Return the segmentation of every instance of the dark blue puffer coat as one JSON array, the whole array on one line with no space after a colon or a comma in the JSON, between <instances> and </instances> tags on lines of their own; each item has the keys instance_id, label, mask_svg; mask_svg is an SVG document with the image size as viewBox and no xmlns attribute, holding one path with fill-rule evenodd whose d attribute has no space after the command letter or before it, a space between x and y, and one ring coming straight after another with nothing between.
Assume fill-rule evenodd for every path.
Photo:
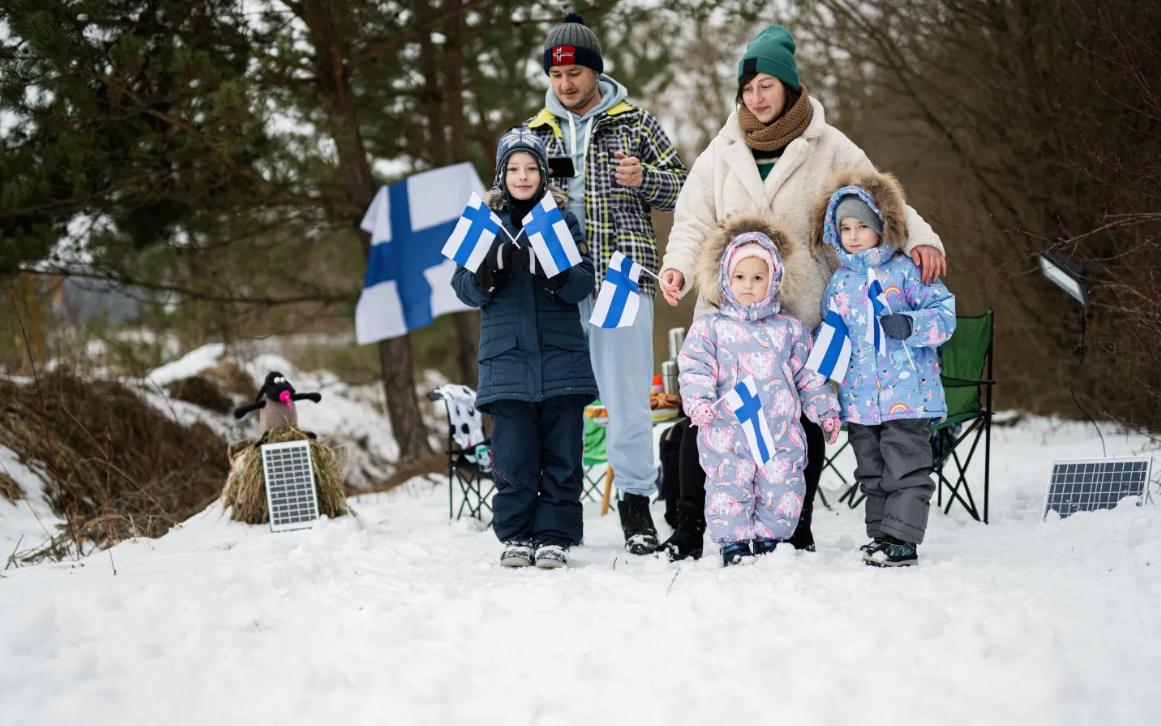
<instances>
[{"instance_id":1,"label":"dark blue puffer coat","mask_svg":"<svg viewBox=\"0 0 1161 726\"><path fill-rule=\"evenodd\" d=\"M555 190L551 190L582 254L582 262L570 269L567 282L555 292L546 291L527 270L513 270L508 282L489 293L480 289L472 272L461 266L453 275L453 286L460 300L483 311L478 357L479 377L476 406L486 413L490 402L501 400L536 402L555 396L578 394L595 400L598 390L590 359L588 343L581 323L578 303L594 293L594 269L580 225L574 215L565 210L565 199ZM494 189L484 200L500 217L509 234L516 238L519 231L511 223L501 195ZM501 233L493 242L493 248L507 241L508 237Z\"/></svg>"}]
</instances>

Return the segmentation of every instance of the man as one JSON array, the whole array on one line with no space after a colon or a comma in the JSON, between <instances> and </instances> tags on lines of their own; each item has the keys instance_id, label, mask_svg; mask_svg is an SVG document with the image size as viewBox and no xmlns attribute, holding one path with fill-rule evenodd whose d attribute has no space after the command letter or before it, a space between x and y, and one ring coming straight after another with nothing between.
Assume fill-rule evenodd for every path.
<instances>
[{"instance_id":1,"label":"man","mask_svg":"<svg viewBox=\"0 0 1161 726\"><path fill-rule=\"evenodd\" d=\"M620 251L655 275L659 262L650 214L652 208L672 213L687 173L672 143L655 117L626 101L627 89L604 73L599 41L580 15L571 12L548 35L543 48L543 65L552 85L546 95L546 107L525 125L545 141L550 157L570 157L576 174L567 180L568 208L581 221L594 259L597 289L613 252ZM633 326L607 330L588 325L594 299L581 302L581 318L588 330L591 359L604 407L609 411L606 452L621 499L619 512L628 552L641 555L654 552L659 543L648 505L656 483L649 398L654 367L652 343L654 278L643 275L640 281L641 303Z\"/></svg>"}]
</instances>

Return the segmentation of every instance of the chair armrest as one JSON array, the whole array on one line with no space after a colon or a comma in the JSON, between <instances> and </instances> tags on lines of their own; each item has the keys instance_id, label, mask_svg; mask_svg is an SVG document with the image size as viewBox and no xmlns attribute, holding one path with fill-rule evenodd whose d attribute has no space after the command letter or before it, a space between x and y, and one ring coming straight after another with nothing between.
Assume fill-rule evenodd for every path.
<instances>
[{"instance_id":1,"label":"chair armrest","mask_svg":"<svg viewBox=\"0 0 1161 726\"><path fill-rule=\"evenodd\" d=\"M946 388L970 387L974 387L982 385L995 385L995 381L990 379L972 380L941 376L941 383Z\"/></svg>"}]
</instances>

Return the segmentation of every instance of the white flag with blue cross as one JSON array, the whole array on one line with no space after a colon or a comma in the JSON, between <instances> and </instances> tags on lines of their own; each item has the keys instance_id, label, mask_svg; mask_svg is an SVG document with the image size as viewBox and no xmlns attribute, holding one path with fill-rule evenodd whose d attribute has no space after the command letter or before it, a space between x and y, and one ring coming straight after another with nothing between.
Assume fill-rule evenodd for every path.
<instances>
[{"instance_id":1,"label":"white flag with blue cross","mask_svg":"<svg viewBox=\"0 0 1161 726\"><path fill-rule=\"evenodd\" d=\"M483 261L495 238L501 229L502 222L495 212L488 208L477 193L473 192L465 209L452 233L442 249L443 255L475 273Z\"/></svg>"},{"instance_id":2,"label":"white flag with blue cross","mask_svg":"<svg viewBox=\"0 0 1161 726\"><path fill-rule=\"evenodd\" d=\"M847 325L838 309L832 301L807 361L804 366L821 374L841 385L848 369L852 352L852 346Z\"/></svg>"},{"instance_id":3,"label":"white flag with blue cross","mask_svg":"<svg viewBox=\"0 0 1161 726\"><path fill-rule=\"evenodd\" d=\"M880 357L886 355L886 336L879 317L885 313L890 313L882 286L876 276L873 268L868 268L867 272L868 278L867 294L868 298L868 325L864 337L864 341L874 347Z\"/></svg>"},{"instance_id":4,"label":"white flag with blue cross","mask_svg":"<svg viewBox=\"0 0 1161 726\"><path fill-rule=\"evenodd\" d=\"M775 449L775 442L763 411L758 393L758 387L752 375L746 375L724 398L725 406L741 423L754 461L760 467L766 464L773 456Z\"/></svg>"},{"instance_id":5,"label":"white flag with blue cross","mask_svg":"<svg viewBox=\"0 0 1161 726\"><path fill-rule=\"evenodd\" d=\"M464 163L423 172L379 190L361 222L361 228L372 236L362 293L356 309L355 322L357 343L364 344L401 336L428 325L441 315L472 309L459 300L450 281L458 266L442 254L442 248L456 227L463 210L463 200L485 191L472 163Z\"/></svg>"},{"instance_id":6,"label":"white flag with blue cross","mask_svg":"<svg viewBox=\"0 0 1161 726\"><path fill-rule=\"evenodd\" d=\"M570 230L554 200L552 194L545 194L542 199L523 220L523 229L548 277L552 277L580 263L582 257Z\"/></svg>"},{"instance_id":7,"label":"white flag with blue cross","mask_svg":"<svg viewBox=\"0 0 1161 726\"><path fill-rule=\"evenodd\" d=\"M633 326L638 311L640 299L639 278L644 268L617 250L611 257L596 300L589 324L608 329Z\"/></svg>"}]
</instances>

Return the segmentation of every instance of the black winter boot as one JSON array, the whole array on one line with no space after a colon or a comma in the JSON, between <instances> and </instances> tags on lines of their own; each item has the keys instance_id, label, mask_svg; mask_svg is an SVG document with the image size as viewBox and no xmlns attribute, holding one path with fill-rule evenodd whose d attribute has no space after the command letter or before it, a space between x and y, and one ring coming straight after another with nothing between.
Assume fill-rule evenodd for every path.
<instances>
[{"instance_id":1,"label":"black winter boot","mask_svg":"<svg viewBox=\"0 0 1161 726\"><path fill-rule=\"evenodd\" d=\"M767 539L761 539L753 541L753 553L755 556L769 554L775 551L779 540Z\"/></svg>"},{"instance_id":2,"label":"black winter boot","mask_svg":"<svg viewBox=\"0 0 1161 726\"><path fill-rule=\"evenodd\" d=\"M721 548L721 554L723 561L725 567L742 563L745 558L752 558L753 554L751 550L751 545L749 541L741 541L726 545Z\"/></svg>"},{"instance_id":3,"label":"black winter boot","mask_svg":"<svg viewBox=\"0 0 1161 726\"><path fill-rule=\"evenodd\" d=\"M918 565L919 560L916 545L888 536L874 541L876 546L869 551L865 551L863 558L866 565L877 567L902 567Z\"/></svg>"},{"instance_id":4,"label":"black winter boot","mask_svg":"<svg viewBox=\"0 0 1161 726\"><path fill-rule=\"evenodd\" d=\"M646 496L625 493L622 497L618 510L625 539L625 548L629 553L637 555L646 555L655 552L659 546L657 532L652 519L650 509L650 498Z\"/></svg>"},{"instance_id":5,"label":"black winter boot","mask_svg":"<svg viewBox=\"0 0 1161 726\"><path fill-rule=\"evenodd\" d=\"M705 516L700 504L681 499L676 503L676 527L672 536L659 546L659 550L671 561L676 561L688 558L700 559L703 553L703 543L706 527Z\"/></svg>"}]
</instances>

